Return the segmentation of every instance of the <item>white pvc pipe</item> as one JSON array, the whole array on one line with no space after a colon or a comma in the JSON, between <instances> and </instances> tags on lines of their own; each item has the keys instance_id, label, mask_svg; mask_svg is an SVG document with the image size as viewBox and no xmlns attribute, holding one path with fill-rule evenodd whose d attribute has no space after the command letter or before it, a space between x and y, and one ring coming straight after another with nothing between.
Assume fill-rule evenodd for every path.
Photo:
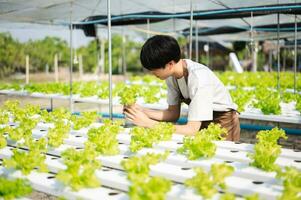
<instances>
[{"instance_id":1,"label":"white pvc pipe","mask_svg":"<svg viewBox=\"0 0 301 200\"><path fill-rule=\"evenodd\" d=\"M150 19L147 19L147 38L151 37L150 36Z\"/></svg>"},{"instance_id":2,"label":"white pvc pipe","mask_svg":"<svg viewBox=\"0 0 301 200\"><path fill-rule=\"evenodd\" d=\"M173 31L174 35L176 31L175 24L175 18L173 18ZM173 0L173 14L175 14L175 0Z\"/></svg>"},{"instance_id":3,"label":"white pvc pipe","mask_svg":"<svg viewBox=\"0 0 301 200\"><path fill-rule=\"evenodd\" d=\"M109 114L111 121L113 118L113 105L112 100L113 102L112 93L112 47L111 30L111 7L110 0L107 0L107 8L108 26L108 51L109 75Z\"/></svg>"},{"instance_id":4,"label":"white pvc pipe","mask_svg":"<svg viewBox=\"0 0 301 200\"><path fill-rule=\"evenodd\" d=\"M126 63L126 55L125 57L126 51L126 45L125 47L126 43L126 37L124 31L124 27L122 33L122 69L123 75L126 75L127 68Z\"/></svg>"},{"instance_id":5,"label":"white pvc pipe","mask_svg":"<svg viewBox=\"0 0 301 200\"><path fill-rule=\"evenodd\" d=\"M277 89L280 90L280 32L279 34L280 28L280 15L278 12L277 17Z\"/></svg>"},{"instance_id":6,"label":"white pvc pipe","mask_svg":"<svg viewBox=\"0 0 301 200\"><path fill-rule=\"evenodd\" d=\"M207 65L210 69L210 43L209 40L207 43L208 49L207 53L206 51L207 57Z\"/></svg>"},{"instance_id":7,"label":"white pvc pipe","mask_svg":"<svg viewBox=\"0 0 301 200\"><path fill-rule=\"evenodd\" d=\"M70 81L69 79L70 87L70 103L69 101L70 106L70 110L71 114L73 112L73 108L72 93L72 85L73 79L72 75L73 69L73 31L72 14L72 9L73 3L71 0L71 5L70 10L71 8L70 15Z\"/></svg>"},{"instance_id":8,"label":"white pvc pipe","mask_svg":"<svg viewBox=\"0 0 301 200\"><path fill-rule=\"evenodd\" d=\"M199 47L198 32L198 22L196 19L195 32L195 49L196 53L195 56L196 56L195 61L198 62L199 62Z\"/></svg>"},{"instance_id":9,"label":"white pvc pipe","mask_svg":"<svg viewBox=\"0 0 301 200\"><path fill-rule=\"evenodd\" d=\"M192 28L193 16L192 1L193 0L190 0L190 31L189 46L189 59L192 59Z\"/></svg>"},{"instance_id":10,"label":"white pvc pipe","mask_svg":"<svg viewBox=\"0 0 301 200\"><path fill-rule=\"evenodd\" d=\"M84 71L83 70L83 61L82 56L80 53L78 57L79 69L79 74L80 80L82 80Z\"/></svg>"},{"instance_id":11,"label":"white pvc pipe","mask_svg":"<svg viewBox=\"0 0 301 200\"><path fill-rule=\"evenodd\" d=\"M26 55L26 82L25 80L26 84L29 84L29 55Z\"/></svg>"},{"instance_id":12,"label":"white pvc pipe","mask_svg":"<svg viewBox=\"0 0 301 200\"><path fill-rule=\"evenodd\" d=\"M296 84L297 80L295 79L297 79L296 75L297 69L297 54L298 56L297 47L297 15L295 15L295 27L294 42L294 94L296 94Z\"/></svg>"},{"instance_id":13,"label":"white pvc pipe","mask_svg":"<svg viewBox=\"0 0 301 200\"><path fill-rule=\"evenodd\" d=\"M251 46L252 62L252 71L255 72L257 71L257 58L254 39L254 30L253 32L254 21L253 12L251 12L251 31L250 29L251 33Z\"/></svg>"},{"instance_id":14,"label":"white pvc pipe","mask_svg":"<svg viewBox=\"0 0 301 200\"><path fill-rule=\"evenodd\" d=\"M58 54L56 53L54 57L54 64L55 78L55 82L58 83L59 82L59 78L58 65Z\"/></svg>"}]
</instances>

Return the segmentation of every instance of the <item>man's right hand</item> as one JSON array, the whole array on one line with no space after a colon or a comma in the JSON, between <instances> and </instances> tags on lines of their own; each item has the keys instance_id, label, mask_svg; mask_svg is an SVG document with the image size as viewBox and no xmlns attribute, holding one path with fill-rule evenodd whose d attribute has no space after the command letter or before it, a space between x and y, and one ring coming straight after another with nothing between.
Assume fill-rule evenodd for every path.
<instances>
[{"instance_id":1,"label":"man's right hand","mask_svg":"<svg viewBox=\"0 0 301 200\"><path fill-rule=\"evenodd\" d=\"M123 111L124 113L125 110L133 108L141 111L144 112L144 111L143 107L137 104L132 104L134 105L124 106Z\"/></svg>"}]
</instances>

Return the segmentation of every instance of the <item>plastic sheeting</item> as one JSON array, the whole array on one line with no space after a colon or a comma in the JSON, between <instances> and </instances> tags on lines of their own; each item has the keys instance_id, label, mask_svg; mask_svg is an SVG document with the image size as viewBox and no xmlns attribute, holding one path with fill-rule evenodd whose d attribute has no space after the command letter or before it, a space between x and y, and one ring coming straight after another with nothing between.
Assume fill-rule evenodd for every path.
<instances>
[{"instance_id":1,"label":"plastic sheeting","mask_svg":"<svg viewBox=\"0 0 301 200\"><path fill-rule=\"evenodd\" d=\"M31 23L39 24L58 25L66 25L70 23L71 3L72 1L72 20L77 23L90 16L101 15L107 15L107 1L103 0L42 0L12 0L8 1L4 0L0 1L0 26L15 27L23 23L22 27L31 26ZM175 13L184 12L188 12L190 8L189 0L154 0L150 1L132 0L111 0L111 11L112 15L118 15L141 12L146 12L150 11L155 12ZM245 7L269 5L297 3L301 3L301 0L250 0L239 1L235 0L193 0L193 10L208 10ZM273 24L277 23L277 14L263 16L238 18L239 19L226 19L202 20L198 21L198 27L221 27L227 25L237 27L256 26ZM157 33L180 34L182 30L189 27L189 20L179 19L171 19L164 21L150 24L149 32ZM130 32L140 32L146 36L147 28L146 24L141 25L132 25L127 27L127 35ZM227 40L238 38L242 40L249 40L250 34L247 32L232 35L235 37L229 37L225 34L209 38L218 38L222 39L227 36ZM280 23L294 23L294 15L280 15ZM255 39L270 38L274 38L277 33L264 33L254 36ZM292 33L281 33L281 37L291 37ZM200 39L206 38L202 36Z\"/></svg>"},{"instance_id":2,"label":"plastic sheeting","mask_svg":"<svg viewBox=\"0 0 301 200\"><path fill-rule=\"evenodd\" d=\"M107 9L106 1L102 0L55 0L42 0L44 1L36 0L11 0L9 1L0 1L0 18L2 22L25 22L46 24L58 24L69 23L71 2L73 11L72 17L73 21L80 21L90 16L101 15L107 15ZM155 12L175 13L184 12L188 12L190 9L189 0L154 0L150 1L132 0L111 0L111 11L112 15L117 15L150 11ZM274 5L278 3L278 0L266 0L262 1L256 0L241 1L233 0L193 0L193 10L209 10L231 8L235 8L255 6ZM295 3L295 0L279 0L279 4L284 4ZM241 19L235 20L240 25L245 24ZM210 25L215 27L215 22L210 20ZM301 3L301 0L297 0L296 3ZM268 19L266 23L270 22Z\"/></svg>"}]
</instances>

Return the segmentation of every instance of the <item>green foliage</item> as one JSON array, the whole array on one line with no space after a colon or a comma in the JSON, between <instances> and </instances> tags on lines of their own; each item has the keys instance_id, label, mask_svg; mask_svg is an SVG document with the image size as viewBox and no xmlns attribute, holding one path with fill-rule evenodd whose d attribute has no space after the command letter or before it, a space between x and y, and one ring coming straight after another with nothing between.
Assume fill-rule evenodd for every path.
<instances>
[{"instance_id":1,"label":"green foliage","mask_svg":"<svg viewBox=\"0 0 301 200\"><path fill-rule=\"evenodd\" d=\"M244 199L247 200L260 200L258 193L256 193L254 194L245 196Z\"/></svg>"},{"instance_id":2,"label":"green foliage","mask_svg":"<svg viewBox=\"0 0 301 200\"><path fill-rule=\"evenodd\" d=\"M69 95L70 91L70 87L69 84L65 83L58 83L52 82L50 83L33 83L25 85L24 88L27 92L31 93L35 93L35 92L39 93L50 94L60 94Z\"/></svg>"},{"instance_id":3,"label":"green foliage","mask_svg":"<svg viewBox=\"0 0 301 200\"><path fill-rule=\"evenodd\" d=\"M285 170L281 171L281 169L277 171L277 178L281 178L283 182L283 192L281 196L280 195L279 200L300 200L301 196L300 190L301 192L301 171L294 167L285 167Z\"/></svg>"},{"instance_id":4,"label":"green foliage","mask_svg":"<svg viewBox=\"0 0 301 200\"><path fill-rule=\"evenodd\" d=\"M60 67L68 66L70 57L70 48L65 40L55 37L46 37L40 40L31 40L25 43L21 43L11 37L10 33L0 33L0 77L3 77L16 71L25 71L25 56L29 54L31 69L33 71L43 71L48 64L50 72L54 69L54 57L57 53ZM100 42L98 42L96 38L86 45L75 50L75 58L81 55L83 59L84 72L95 72L99 58L100 52L100 46L101 42L105 42L105 56L104 54L105 62L105 72L108 72L108 50L107 39ZM142 44L127 38L124 46L126 54L125 59L128 71L134 71L141 70L141 65L139 59L139 55ZM118 73L120 66L121 68L122 48L122 37L118 35L112 35L112 63L113 73ZM74 63L74 70L78 70L78 65Z\"/></svg>"},{"instance_id":5,"label":"green foliage","mask_svg":"<svg viewBox=\"0 0 301 200\"><path fill-rule=\"evenodd\" d=\"M143 94L144 99L145 103L155 103L159 101L160 97L160 96L157 95L160 93L160 87L156 86L151 86L151 85L149 86L148 87L144 89Z\"/></svg>"},{"instance_id":6,"label":"green foliage","mask_svg":"<svg viewBox=\"0 0 301 200\"><path fill-rule=\"evenodd\" d=\"M172 136L172 135L175 131L175 127L172 123L160 122L152 128L135 127L131 129L130 134L131 136L130 149L132 152L136 152L144 147L152 147L153 144L162 141L170 140Z\"/></svg>"},{"instance_id":7,"label":"green foliage","mask_svg":"<svg viewBox=\"0 0 301 200\"><path fill-rule=\"evenodd\" d=\"M151 130L143 127L140 127L136 126L138 127L133 127L130 132L131 136L130 149L132 152L136 152L144 147L152 147L153 141L157 139L152 135L148 133L151 132L148 130Z\"/></svg>"},{"instance_id":8,"label":"green foliage","mask_svg":"<svg viewBox=\"0 0 301 200\"><path fill-rule=\"evenodd\" d=\"M196 133L195 136L185 136L183 139L183 146L178 149L177 152L185 155L188 156L188 159L193 160L204 157L206 158L210 158L214 156L215 155L216 147L215 143L213 141L217 140L221 140L225 139L223 137L227 134L227 130L225 128L221 128L220 124L216 124L210 123L207 129L203 129Z\"/></svg>"},{"instance_id":9,"label":"green foliage","mask_svg":"<svg viewBox=\"0 0 301 200\"><path fill-rule=\"evenodd\" d=\"M149 177L150 165L154 165L161 161L166 159L169 154L168 150L163 154L157 154L149 153L143 156L139 157L132 157L126 160L124 160L120 163L128 174L128 179L133 183L129 188L129 193L130 199L134 200L138 200L142 199L151 200L156 199L161 200L165 199L165 194L169 191L171 187L171 183L170 181L160 177Z\"/></svg>"},{"instance_id":10,"label":"green foliage","mask_svg":"<svg viewBox=\"0 0 301 200\"><path fill-rule=\"evenodd\" d=\"M234 90L230 90L231 97L232 97L234 102L238 105L238 110L239 112L243 112L245 110L245 106L250 102L253 94L253 92L248 91L242 89L242 88L238 88Z\"/></svg>"},{"instance_id":11,"label":"green foliage","mask_svg":"<svg viewBox=\"0 0 301 200\"><path fill-rule=\"evenodd\" d=\"M223 194L220 198L220 200L235 200L236 198L234 194L230 193L227 193Z\"/></svg>"},{"instance_id":12,"label":"green foliage","mask_svg":"<svg viewBox=\"0 0 301 200\"><path fill-rule=\"evenodd\" d=\"M29 149L29 151L25 151L16 149L12 149L13 153L12 157L7 159L3 159L3 165L8 168L13 168L17 170L21 170L21 171L24 175L28 175L33 169L38 168L39 171L44 172L48 172L47 167L44 162L46 157L44 153L46 152L46 140L43 138L37 141L30 139L25 140L25 144Z\"/></svg>"},{"instance_id":13,"label":"green foliage","mask_svg":"<svg viewBox=\"0 0 301 200\"><path fill-rule=\"evenodd\" d=\"M8 112L12 115L17 115L17 114L20 110L20 102L17 100L9 100L5 102L4 101L3 110L7 112Z\"/></svg>"},{"instance_id":14,"label":"green foliage","mask_svg":"<svg viewBox=\"0 0 301 200\"><path fill-rule=\"evenodd\" d=\"M156 133L156 135L159 135L159 140L168 141L166 140L171 140L172 136L172 135L176 130L173 124L171 123L165 122L161 122L157 124L153 127L155 128L152 128L154 133L152 134Z\"/></svg>"},{"instance_id":15,"label":"green foliage","mask_svg":"<svg viewBox=\"0 0 301 200\"><path fill-rule=\"evenodd\" d=\"M158 78L152 75L149 75L137 76L134 75L132 76L128 79L132 82L137 82L142 81L140 82L147 84L145 85L155 84L162 85L160 84L165 84L165 81Z\"/></svg>"},{"instance_id":16,"label":"green foliage","mask_svg":"<svg viewBox=\"0 0 301 200\"><path fill-rule=\"evenodd\" d=\"M187 38L183 36L181 36L177 38L178 43L181 48L184 48L188 43L189 42Z\"/></svg>"},{"instance_id":17,"label":"green foliage","mask_svg":"<svg viewBox=\"0 0 301 200\"><path fill-rule=\"evenodd\" d=\"M105 82L101 84L99 88L99 90L98 97L102 99L106 99L109 98L109 83Z\"/></svg>"},{"instance_id":18,"label":"green foliage","mask_svg":"<svg viewBox=\"0 0 301 200\"><path fill-rule=\"evenodd\" d=\"M72 115L71 120L73 123L73 128L74 130L78 130L82 128L87 127L91 124L97 120L98 116L96 111L91 111L93 112L83 112L82 111L81 116Z\"/></svg>"},{"instance_id":19,"label":"green foliage","mask_svg":"<svg viewBox=\"0 0 301 200\"><path fill-rule=\"evenodd\" d=\"M18 122L20 123L18 127L14 129L7 129L7 133L8 132L11 139L16 141L26 136L31 136L31 130L36 127L38 120L39 119L32 117L40 112L40 110L39 106L32 105L30 104L26 104L24 108L21 108L20 105L19 101L6 101L2 109L3 110L2 117L0 115L0 121L8 123L9 119L9 115L11 115L13 119L14 122Z\"/></svg>"},{"instance_id":20,"label":"green foliage","mask_svg":"<svg viewBox=\"0 0 301 200\"><path fill-rule=\"evenodd\" d=\"M77 54L82 56L83 60L83 68L85 72L93 72L96 70L97 64L98 56L100 52L98 52L97 41L97 40L91 40L93 41L89 42L87 46L83 46L79 48L78 47Z\"/></svg>"},{"instance_id":21,"label":"green foliage","mask_svg":"<svg viewBox=\"0 0 301 200\"><path fill-rule=\"evenodd\" d=\"M227 187L226 186L224 182L225 177L231 176L234 171L234 168L231 166L224 164L214 164L211 166L211 170L210 172L212 176L212 179L216 185L217 183L221 189L226 190Z\"/></svg>"},{"instance_id":22,"label":"green foliage","mask_svg":"<svg viewBox=\"0 0 301 200\"><path fill-rule=\"evenodd\" d=\"M129 86L122 82L120 82L115 85L113 85L113 89L112 93L113 97L119 96L124 103L122 104L129 105L134 103L138 97L143 97L146 103L153 103L157 102L163 95L160 89L167 85L160 82L153 76L147 75L139 77L141 80L145 79L152 82L155 82L156 85L149 85L151 86L133 84ZM87 82L73 82L73 93L78 94L82 97L96 96L101 99L109 99L109 86L108 82L98 83L95 81L91 81ZM69 95L70 89L69 84L65 83L32 83L24 86L24 90L30 93L57 94ZM4 86L0 84L0 88L11 89L15 86L12 84L6 84ZM17 90L21 90L21 86L20 88Z\"/></svg>"},{"instance_id":23,"label":"green foliage","mask_svg":"<svg viewBox=\"0 0 301 200\"><path fill-rule=\"evenodd\" d=\"M0 197L4 199L5 200L10 200L14 199L28 195L32 192L32 189L28 180L26 179L22 179L18 178L13 180L9 179L6 178L1 176L0 179Z\"/></svg>"},{"instance_id":24,"label":"green foliage","mask_svg":"<svg viewBox=\"0 0 301 200\"><path fill-rule=\"evenodd\" d=\"M64 163L67 167L67 169L59 171L56 176L57 179L66 185L71 186L72 190L77 191L83 188L94 188L100 186L100 180L96 177L95 172L96 170L101 168L101 163L96 158L98 154L94 149L94 146L90 144L86 144L85 149L78 151L72 148L68 149L62 153L61 157L64 161Z\"/></svg>"},{"instance_id":25,"label":"green foliage","mask_svg":"<svg viewBox=\"0 0 301 200\"><path fill-rule=\"evenodd\" d=\"M87 134L88 136L88 140L86 143L87 145L91 143L95 146L95 150L99 153L103 155L115 155L119 153L117 135L121 129L120 124L120 122L118 122L107 120L104 125L98 128L90 128Z\"/></svg>"},{"instance_id":26,"label":"green foliage","mask_svg":"<svg viewBox=\"0 0 301 200\"><path fill-rule=\"evenodd\" d=\"M26 43L25 44L25 53L29 55L30 59L30 63L34 70L37 71L41 71L45 69L45 65L49 65L50 70L54 69L53 62L54 64L54 58L55 54L58 54L58 58L59 60L60 66L65 65L66 67L69 62L70 56L69 46L68 48L67 42L59 38L55 37L48 37L48 36L41 40L37 40L33 41L31 40Z\"/></svg>"},{"instance_id":27,"label":"green foliage","mask_svg":"<svg viewBox=\"0 0 301 200\"><path fill-rule=\"evenodd\" d=\"M211 166L211 170L207 173L201 168L195 168L196 175L190 179L186 180L185 183L188 187L191 187L195 189L197 193L201 195L203 198L208 199L212 197L217 193L219 189L227 190L226 189L225 178L229 176L231 176L234 171L234 167L224 164L214 164Z\"/></svg>"},{"instance_id":28,"label":"green foliage","mask_svg":"<svg viewBox=\"0 0 301 200\"><path fill-rule=\"evenodd\" d=\"M0 33L0 78L4 77L18 70L24 69L25 56L24 53L24 47L21 43L14 39L12 37L9 33Z\"/></svg>"},{"instance_id":29,"label":"green foliage","mask_svg":"<svg viewBox=\"0 0 301 200\"><path fill-rule=\"evenodd\" d=\"M41 113L41 117L44 122L52 123L64 121L62 120L70 120L71 116L71 112L64 108L57 108L52 111L53 112L49 112L46 110L42 110Z\"/></svg>"},{"instance_id":30,"label":"green foliage","mask_svg":"<svg viewBox=\"0 0 301 200\"><path fill-rule=\"evenodd\" d=\"M22 139L26 139L31 138L32 134L32 129L36 127L38 120L36 119L26 118L24 118L20 120L20 123L18 127L14 128L13 128L9 126L6 127L6 131L8 134L10 139L14 141L18 141Z\"/></svg>"},{"instance_id":31,"label":"green foliage","mask_svg":"<svg viewBox=\"0 0 301 200\"><path fill-rule=\"evenodd\" d=\"M129 195L131 200L142 200L140 199L147 200L164 200L166 196L166 194L171 188L172 182L164 178L160 177L149 177L144 181L140 182L140 181L135 182L130 186L129 191Z\"/></svg>"},{"instance_id":32,"label":"green foliage","mask_svg":"<svg viewBox=\"0 0 301 200\"><path fill-rule=\"evenodd\" d=\"M257 102L253 104L255 108L260 108L263 113L266 114L279 114L281 113L280 100L280 94L277 92L270 92L266 90L268 89L257 89L255 93L257 101Z\"/></svg>"},{"instance_id":33,"label":"green foliage","mask_svg":"<svg viewBox=\"0 0 301 200\"><path fill-rule=\"evenodd\" d=\"M291 101L296 101L298 95L290 92L282 92L282 100L286 103L293 102Z\"/></svg>"},{"instance_id":34,"label":"green foliage","mask_svg":"<svg viewBox=\"0 0 301 200\"><path fill-rule=\"evenodd\" d=\"M56 121L54 125L55 125L54 128L50 128L48 131L47 137L48 139L48 144L52 147L58 147L63 144L65 139L68 138L69 133L70 129L70 124L63 121Z\"/></svg>"},{"instance_id":35,"label":"green foliage","mask_svg":"<svg viewBox=\"0 0 301 200\"><path fill-rule=\"evenodd\" d=\"M120 98L120 100L121 104L127 106L135 104L136 100L139 95L140 91L140 88L136 86L132 85L134 86L128 86L123 89L118 95Z\"/></svg>"},{"instance_id":36,"label":"green foliage","mask_svg":"<svg viewBox=\"0 0 301 200\"><path fill-rule=\"evenodd\" d=\"M9 121L9 114L7 112L6 113L4 109L0 109L0 124L7 124Z\"/></svg>"},{"instance_id":37,"label":"green foliage","mask_svg":"<svg viewBox=\"0 0 301 200\"><path fill-rule=\"evenodd\" d=\"M278 138L282 138L286 139L287 138L284 131L283 130L276 127L271 130L262 131L258 132L256 137L258 141L254 146L254 152L253 154L249 153L248 155L252 160L251 164L249 165L257 167L266 171L274 171L278 169L278 166L274 164L278 156L280 155L281 151L281 146L277 144Z\"/></svg>"},{"instance_id":38,"label":"green foliage","mask_svg":"<svg viewBox=\"0 0 301 200\"><path fill-rule=\"evenodd\" d=\"M122 161L121 164L123 167L125 171L127 171L129 180L134 181L139 179L143 180L148 176L150 169L150 165L154 165L161 161L166 159L168 157L169 153L167 150L164 154L160 154L148 153L146 155L138 157L139 156L135 156L128 159Z\"/></svg>"},{"instance_id":39,"label":"green foliage","mask_svg":"<svg viewBox=\"0 0 301 200\"><path fill-rule=\"evenodd\" d=\"M246 72L242 74L238 74L233 72L226 72L222 73L216 73L221 80L226 85L236 86L236 89L230 90L231 95L235 103L238 104L238 111L243 112L246 105L252 98L253 100L251 105L255 107L260 109L265 114L281 114L280 101L287 103L294 101L297 101L296 109L301 111L301 102L300 104L301 95L292 93L285 90L294 87L293 77L293 73L288 72L284 72L280 75L282 80L280 81L281 87L281 92L275 91L272 88L276 88L277 78L277 74L275 73L258 72L254 73ZM301 81L297 80L297 90L301 90ZM252 87L255 89L248 92L247 88L242 89L242 87Z\"/></svg>"},{"instance_id":40,"label":"green foliage","mask_svg":"<svg viewBox=\"0 0 301 200\"><path fill-rule=\"evenodd\" d=\"M26 104L24 108L25 113L26 111L27 116L33 116L40 113L40 107L38 105Z\"/></svg>"},{"instance_id":41,"label":"green foliage","mask_svg":"<svg viewBox=\"0 0 301 200\"><path fill-rule=\"evenodd\" d=\"M21 103L17 100L9 100L5 102L4 101L4 105L3 108L9 112L14 113L15 111L16 110L17 110L20 104Z\"/></svg>"},{"instance_id":42,"label":"green foliage","mask_svg":"<svg viewBox=\"0 0 301 200\"><path fill-rule=\"evenodd\" d=\"M260 89L261 88L276 88L277 86L277 72L246 72L238 74L239 73L234 72L226 71L228 72L216 73L216 74L225 85L231 85L239 87L255 87ZM294 88L294 73L290 72L281 72L280 75L280 85L281 89ZM301 79L297 79L297 90L301 91ZM297 73L297 76L300 76L300 73Z\"/></svg>"},{"instance_id":43,"label":"green foliage","mask_svg":"<svg viewBox=\"0 0 301 200\"><path fill-rule=\"evenodd\" d=\"M97 95L97 93L99 86L96 82L92 81L87 81L89 82L74 82L73 85L73 93L78 94L80 94L81 97L87 97Z\"/></svg>"},{"instance_id":44,"label":"green foliage","mask_svg":"<svg viewBox=\"0 0 301 200\"><path fill-rule=\"evenodd\" d=\"M113 91L112 92L114 97L117 97L119 93L123 91L124 87L126 87L126 84L122 82L119 82L114 85L113 86Z\"/></svg>"},{"instance_id":45,"label":"green foliage","mask_svg":"<svg viewBox=\"0 0 301 200\"><path fill-rule=\"evenodd\" d=\"M1 149L7 146L6 138L5 138L3 134L4 134L5 130L5 128L0 128L0 149Z\"/></svg>"},{"instance_id":46,"label":"green foliage","mask_svg":"<svg viewBox=\"0 0 301 200\"><path fill-rule=\"evenodd\" d=\"M98 58L100 54L100 47L102 42L104 42L105 52L104 59L105 57L105 65L104 72L108 72L108 41L106 40L96 41L98 40L93 40L86 46L80 47L77 51L77 55L82 55L83 61L84 70L88 72L95 72L97 67ZM139 60L139 56L141 44L134 41L130 40L130 38L126 38L126 42L124 44L125 51L126 53L125 60L127 67L127 71L136 71L142 67ZM121 67L122 59L122 36L114 34L112 36L112 69L114 74L120 72L119 68Z\"/></svg>"}]
</instances>

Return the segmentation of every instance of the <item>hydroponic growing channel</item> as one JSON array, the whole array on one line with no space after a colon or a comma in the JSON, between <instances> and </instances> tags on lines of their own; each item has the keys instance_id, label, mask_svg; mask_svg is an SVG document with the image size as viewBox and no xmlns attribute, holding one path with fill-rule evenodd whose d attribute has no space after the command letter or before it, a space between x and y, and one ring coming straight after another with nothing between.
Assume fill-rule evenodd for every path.
<instances>
[{"instance_id":1,"label":"hydroponic growing channel","mask_svg":"<svg viewBox=\"0 0 301 200\"><path fill-rule=\"evenodd\" d=\"M101 120L94 112L86 112L79 116L72 115L64 109L57 109L50 113L32 105L27 105L22 109L16 101L5 102L1 109L0 120L0 140L1 176L7 181L18 178L27 179L34 190L41 191L56 196L72 199L78 198L91 199L278 199L298 199L300 195L300 186L301 154L297 151L282 148L277 143L277 139L286 137L284 131L276 128L270 131L262 131L258 133L258 141L255 145L223 141L224 130L217 125L212 124L192 137L184 137L174 133L173 125L169 123L162 123L152 129L138 128L123 128L122 121Z\"/></svg>"}]
</instances>

